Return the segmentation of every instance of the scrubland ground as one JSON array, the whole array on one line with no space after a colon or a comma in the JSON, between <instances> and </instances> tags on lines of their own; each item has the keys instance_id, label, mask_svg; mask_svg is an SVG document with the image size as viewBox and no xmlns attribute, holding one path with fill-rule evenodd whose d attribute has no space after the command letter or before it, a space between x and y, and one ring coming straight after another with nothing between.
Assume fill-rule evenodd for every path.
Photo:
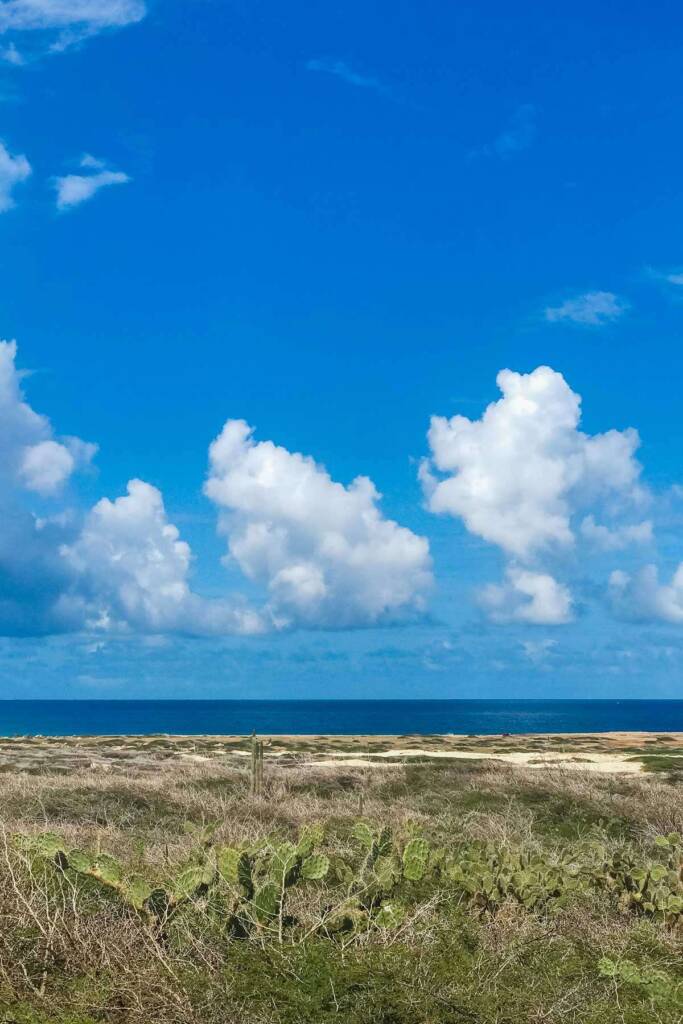
<instances>
[{"instance_id":1,"label":"scrubland ground","mask_svg":"<svg viewBox=\"0 0 683 1024\"><path fill-rule=\"evenodd\" d=\"M274 1024L517 1024L521 1022L593 1024L683 1023L683 821L683 736L665 736L553 737L274 737L266 748L263 795L251 795L248 741L240 737L50 739L34 738L0 741L0 1022L91 1024L95 1021ZM638 769L595 771L595 756ZM508 754L527 754L532 765L494 760ZM437 756L457 753L482 754L480 759Z\"/></svg>"}]
</instances>

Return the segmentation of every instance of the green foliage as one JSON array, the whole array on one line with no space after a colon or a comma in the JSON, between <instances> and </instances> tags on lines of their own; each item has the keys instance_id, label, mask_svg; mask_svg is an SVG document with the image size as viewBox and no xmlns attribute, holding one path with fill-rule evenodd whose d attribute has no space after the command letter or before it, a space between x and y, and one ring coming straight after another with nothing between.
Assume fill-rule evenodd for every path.
<instances>
[{"instance_id":1,"label":"green foliage","mask_svg":"<svg viewBox=\"0 0 683 1024\"><path fill-rule=\"evenodd\" d=\"M97 885L140 919L143 924L161 934L177 914L190 907L198 897L222 891L231 893L231 899L214 904L223 908L225 926L232 932L237 924L241 933L267 928L275 917L279 918L281 930L285 923L284 904L288 891L297 885L321 882L330 872L330 859L324 854L315 850L324 835L322 826L311 826L303 830L296 844L282 841L267 841L252 847L234 847L212 844L216 825L198 827L191 826L188 832L198 839L198 853L191 862L180 866L161 883L150 880L138 873L129 874L115 858L107 853L72 850L67 853L61 838L53 833L16 837L16 845L30 858L51 864L58 873ZM287 926L297 923L291 915L287 915Z\"/></svg>"},{"instance_id":2,"label":"green foliage","mask_svg":"<svg viewBox=\"0 0 683 1024\"><path fill-rule=\"evenodd\" d=\"M404 921L406 914L405 908L400 903L392 902L384 902L373 918L374 923L378 928L387 929L393 929L399 927Z\"/></svg>"},{"instance_id":3,"label":"green foliage","mask_svg":"<svg viewBox=\"0 0 683 1024\"><path fill-rule=\"evenodd\" d=\"M89 867L85 868L86 871L105 884L114 887L118 887L121 883L123 876L123 870L120 864L111 856L107 854L98 854ZM69 866L74 867L72 859ZM88 861L87 854L84 860ZM77 863L80 859L81 858L77 858Z\"/></svg>"},{"instance_id":4,"label":"green foliage","mask_svg":"<svg viewBox=\"0 0 683 1024\"><path fill-rule=\"evenodd\" d=\"M198 864L189 867L179 873L170 883L169 890L174 902L190 899L212 883L215 876L215 870L213 864Z\"/></svg>"},{"instance_id":5,"label":"green foliage","mask_svg":"<svg viewBox=\"0 0 683 1024\"><path fill-rule=\"evenodd\" d=\"M604 956L597 963L598 973L603 977L612 979L616 982L639 987L646 995L656 1001L668 1000L674 993L680 990L680 986L664 970L647 967L640 967L633 961L628 958L617 960Z\"/></svg>"},{"instance_id":6,"label":"green foliage","mask_svg":"<svg viewBox=\"0 0 683 1024\"><path fill-rule=\"evenodd\" d=\"M683 920L683 845L679 833L671 833L666 836L659 836L655 839L653 852L658 856L658 860L640 860L629 848L621 848L608 856L602 848L597 848L598 859L592 873L592 879L598 885L614 893L622 909L649 916L672 927L678 927Z\"/></svg>"},{"instance_id":7,"label":"green foliage","mask_svg":"<svg viewBox=\"0 0 683 1024\"><path fill-rule=\"evenodd\" d=\"M125 901L136 911L143 911L146 903L152 895L153 889L145 878L139 875L133 875L125 881L122 891L122 895Z\"/></svg>"},{"instance_id":8,"label":"green foliage","mask_svg":"<svg viewBox=\"0 0 683 1024\"><path fill-rule=\"evenodd\" d=\"M217 871L222 879L229 884L233 886L239 886L243 881L245 856L242 850L234 847L222 846L218 846L215 851Z\"/></svg>"},{"instance_id":9,"label":"green foliage","mask_svg":"<svg viewBox=\"0 0 683 1024\"><path fill-rule=\"evenodd\" d=\"M374 829L367 821L357 821L350 830L359 852L349 861L317 850L325 835L319 824L303 829L296 843L279 839L265 840L253 846L229 846L213 843L215 825L191 829L199 844L193 858L160 882L129 871L109 853L66 849L62 838L53 832L16 837L17 846L30 858L52 866L58 872L95 885L160 934L177 915L193 905L200 896L213 894L211 906L229 933L249 934L275 928L281 941L285 929L295 928L298 922L289 905L290 890L325 881L335 896L320 925L324 934L395 928L405 919L406 905L425 885L460 894L483 913L492 913L509 900L534 913L559 913L574 895L602 889L609 893L620 910L646 916L677 929L683 921L683 843L677 833L656 837L650 859L639 859L632 847L622 845L608 852L598 833L551 857L537 850L502 847L490 842L472 841L445 849L433 847L409 825L404 831L408 838L395 837L389 828Z\"/></svg>"},{"instance_id":10,"label":"green foliage","mask_svg":"<svg viewBox=\"0 0 683 1024\"><path fill-rule=\"evenodd\" d=\"M26 853L37 858L51 860L61 855L65 855L66 851L63 838L53 832L47 832L34 835L19 835L15 837L15 844Z\"/></svg>"},{"instance_id":11,"label":"green foliage","mask_svg":"<svg viewBox=\"0 0 683 1024\"><path fill-rule=\"evenodd\" d=\"M301 868L301 878L308 880L322 880L328 873L330 865L329 858L323 854L312 854L303 861Z\"/></svg>"},{"instance_id":12,"label":"green foliage","mask_svg":"<svg viewBox=\"0 0 683 1024\"><path fill-rule=\"evenodd\" d=\"M267 881L257 889L254 895L252 906L258 921L262 922L266 922L271 918L276 916L279 912L282 895L282 888L272 881Z\"/></svg>"},{"instance_id":13,"label":"green foliage","mask_svg":"<svg viewBox=\"0 0 683 1024\"><path fill-rule=\"evenodd\" d=\"M303 857L307 857L323 842L324 836L324 825L319 822L305 826L301 831L297 845L297 853Z\"/></svg>"},{"instance_id":14,"label":"green foliage","mask_svg":"<svg viewBox=\"0 0 683 1024\"><path fill-rule=\"evenodd\" d=\"M129 806L123 784L110 777L80 805L81 819L74 817L65 790L53 805L53 776L22 830L52 829L42 834L16 837L2 875L0 1020L20 1024L84 1024L96 1021L224 1024L224 1020L273 1021L283 1024L511 1024L526 1022L599 1024L680 1024L683 1003L681 841L671 830L681 818L676 788L646 777L590 778L563 787L560 773L546 789L542 773L521 775L488 767L477 790L470 767L418 766L377 773L293 772L286 784L291 794L304 782L316 799L290 806L273 798L287 769L279 763L269 802L244 799L244 766L234 766L235 792L199 792L184 769L161 803L148 777ZM325 806L327 819L293 832L292 820ZM366 815L355 810L362 776ZM205 824L223 812L232 816L225 824ZM471 842L470 835L497 837L494 842ZM184 815L197 824L183 830Z\"/></svg>"},{"instance_id":15,"label":"green foliage","mask_svg":"<svg viewBox=\"0 0 683 1024\"><path fill-rule=\"evenodd\" d=\"M94 864L94 860L91 855L79 850L75 849L69 851L66 856L68 865L75 871L81 874L87 874L92 871Z\"/></svg>"},{"instance_id":16,"label":"green foliage","mask_svg":"<svg viewBox=\"0 0 683 1024\"><path fill-rule=\"evenodd\" d=\"M271 846L268 861L268 874L279 887L284 888L293 881L293 876L301 864L301 857L297 852L297 848L291 843L282 843Z\"/></svg>"},{"instance_id":17,"label":"green foliage","mask_svg":"<svg viewBox=\"0 0 683 1024\"><path fill-rule=\"evenodd\" d=\"M352 836L365 846L368 851L372 850L375 839L374 832L366 822L360 821L355 823L351 831Z\"/></svg>"},{"instance_id":18,"label":"green foliage","mask_svg":"<svg viewBox=\"0 0 683 1024\"><path fill-rule=\"evenodd\" d=\"M491 843L474 842L461 848L456 855L447 858L443 869L446 877L458 888L473 899L478 906L486 910L494 910L505 901L511 899L523 905L527 910L558 909L568 894L582 888L583 881L573 862L560 860L550 864L541 856L521 850L500 849Z\"/></svg>"},{"instance_id":19,"label":"green foliage","mask_svg":"<svg viewBox=\"0 0 683 1024\"><path fill-rule=\"evenodd\" d=\"M216 821L213 822L203 823L199 825L191 822L184 822L183 829L186 833L194 838L198 846L207 849L211 844L215 833L220 823Z\"/></svg>"},{"instance_id":20,"label":"green foliage","mask_svg":"<svg viewBox=\"0 0 683 1024\"><path fill-rule=\"evenodd\" d=\"M411 881L420 881L424 876L427 869L429 854L429 846L427 842L424 838L414 838L408 842L403 852L402 860L404 877Z\"/></svg>"}]
</instances>

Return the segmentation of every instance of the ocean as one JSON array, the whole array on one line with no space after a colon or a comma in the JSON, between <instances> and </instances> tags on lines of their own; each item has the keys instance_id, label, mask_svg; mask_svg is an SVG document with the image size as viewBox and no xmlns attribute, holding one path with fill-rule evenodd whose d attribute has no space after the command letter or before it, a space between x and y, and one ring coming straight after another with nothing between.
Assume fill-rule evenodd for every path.
<instances>
[{"instance_id":1,"label":"ocean","mask_svg":"<svg viewBox=\"0 0 683 1024\"><path fill-rule=\"evenodd\" d=\"M595 732L616 731L683 731L683 700L216 700L0 700L0 736L38 735L191 734L245 734L254 731L263 734L423 734L456 733L469 734Z\"/></svg>"}]
</instances>

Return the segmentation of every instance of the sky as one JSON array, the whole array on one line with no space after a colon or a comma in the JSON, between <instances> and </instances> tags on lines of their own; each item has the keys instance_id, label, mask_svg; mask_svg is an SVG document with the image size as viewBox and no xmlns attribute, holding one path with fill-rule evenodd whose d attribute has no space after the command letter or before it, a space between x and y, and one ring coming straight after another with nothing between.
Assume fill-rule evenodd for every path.
<instances>
[{"instance_id":1,"label":"sky","mask_svg":"<svg viewBox=\"0 0 683 1024\"><path fill-rule=\"evenodd\" d=\"M679 5L589 4L390 2L287 5L255 0L0 0L0 698L683 697L683 375L682 18Z\"/></svg>"}]
</instances>

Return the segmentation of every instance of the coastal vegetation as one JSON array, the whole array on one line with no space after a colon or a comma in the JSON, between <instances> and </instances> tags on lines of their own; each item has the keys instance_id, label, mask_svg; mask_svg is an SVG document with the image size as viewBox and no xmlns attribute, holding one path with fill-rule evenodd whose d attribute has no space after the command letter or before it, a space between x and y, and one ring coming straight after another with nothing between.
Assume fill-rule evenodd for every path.
<instances>
[{"instance_id":1,"label":"coastal vegetation","mask_svg":"<svg viewBox=\"0 0 683 1024\"><path fill-rule=\"evenodd\" d=\"M558 1022L598 1024L679 1024L683 1019L683 793L677 766L620 774L583 771L579 761L534 767L482 760L429 759L440 743L421 740L413 758L386 758L379 764L319 763L331 741L308 738L275 757L267 744L249 759L250 741L219 750L213 739L196 738L193 750L161 737L111 742L126 754L66 770L50 758L22 760L39 740L14 740L15 764L3 767L0 846L0 1020L20 1024L93 1024L97 1022L246 1022L250 1024L416 1024ZM679 743L662 736L642 754L642 738L622 742L625 755L677 760ZM59 746L87 758L88 743ZM413 742L401 737L396 750Z\"/></svg>"}]
</instances>

